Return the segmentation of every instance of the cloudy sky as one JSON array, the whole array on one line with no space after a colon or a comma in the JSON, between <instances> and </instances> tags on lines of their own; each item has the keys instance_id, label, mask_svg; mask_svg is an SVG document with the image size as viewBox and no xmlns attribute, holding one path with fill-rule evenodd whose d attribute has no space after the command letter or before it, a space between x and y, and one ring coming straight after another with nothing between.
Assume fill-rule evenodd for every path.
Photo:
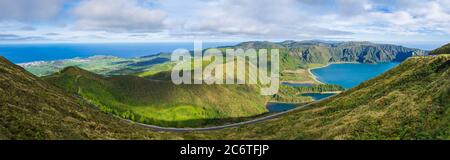
<instances>
[{"instance_id":1,"label":"cloudy sky","mask_svg":"<svg viewBox=\"0 0 450 160\"><path fill-rule=\"evenodd\" d=\"M292 39L297 40L317 39L326 40L360 41L361 40L387 42L408 43L443 42L450 41L450 0L319 0L0 0L0 42L77 42L130 41L187 41L196 39L209 41L278 40Z\"/></svg>"}]
</instances>

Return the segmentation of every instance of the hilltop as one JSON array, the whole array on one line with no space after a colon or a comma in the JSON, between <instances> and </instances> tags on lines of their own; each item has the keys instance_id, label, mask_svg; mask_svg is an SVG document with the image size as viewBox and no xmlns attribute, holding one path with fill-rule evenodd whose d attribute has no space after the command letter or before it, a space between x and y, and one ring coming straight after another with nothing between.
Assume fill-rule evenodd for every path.
<instances>
[{"instance_id":1,"label":"hilltop","mask_svg":"<svg viewBox=\"0 0 450 160\"><path fill-rule=\"evenodd\" d=\"M170 133L157 133L146 130L102 112L90 105L81 101L60 89L49 84L20 67L13 64L0 56L0 139L177 139L181 138Z\"/></svg>"},{"instance_id":2,"label":"hilltop","mask_svg":"<svg viewBox=\"0 0 450 160\"><path fill-rule=\"evenodd\" d=\"M450 139L450 56L446 54L434 56L422 56L409 58L393 69L375 78L361 84L336 96L303 109L292 112L285 116L267 121L235 128L209 132L172 133L154 132L123 121L111 115L100 112L93 106L77 98L72 94L86 91L77 87L68 88L73 91L68 93L59 88L53 86L3 58L0 58L0 106L0 139ZM71 67L59 73L54 78L65 77L66 82L77 82L92 81L92 86L108 84L108 79L116 79L90 73L75 67ZM141 87L138 82L134 87ZM136 79L140 77L127 77Z\"/></svg>"},{"instance_id":3,"label":"hilltop","mask_svg":"<svg viewBox=\"0 0 450 160\"><path fill-rule=\"evenodd\" d=\"M430 52L430 55L434 55L445 54L450 54L450 43L448 44L447 44L441 47Z\"/></svg>"},{"instance_id":4,"label":"hilltop","mask_svg":"<svg viewBox=\"0 0 450 160\"><path fill-rule=\"evenodd\" d=\"M157 80L128 75L104 77L90 72L77 67L69 67L57 73L43 78L46 81L65 90L70 93L76 94L96 105L103 111L142 123L164 126L191 127L209 125L230 119L237 119L259 115L267 112L265 105L268 101L270 97L260 95L258 86L254 85L175 85L169 80Z\"/></svg>"}]
</instances>

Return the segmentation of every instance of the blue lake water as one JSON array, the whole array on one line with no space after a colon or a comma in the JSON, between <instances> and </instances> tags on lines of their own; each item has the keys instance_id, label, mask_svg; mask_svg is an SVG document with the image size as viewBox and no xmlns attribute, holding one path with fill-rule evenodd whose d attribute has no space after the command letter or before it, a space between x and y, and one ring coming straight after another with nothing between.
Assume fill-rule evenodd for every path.
<instances>
[{"instance_id":1,"label":"blue lake water","mask_svg":"<svg viewBox=\"0 0 450 160\"><path fill-rule=\"evenodd\" d=\"M87 43L83 44L79 43L44 44L0 44L0 54L14 63L20 63L36 61L44 61L66 59L78 57L84 58L96 55L107 55L121 57L125 58L151 55L163 52L171 52L177 49L182 48L190 50L193 50L193 43L189 42L155 42L153 43ZM203 42L203 49L214 47L234 45L238 42Z\"/></svg>"},{"instance_id":2,"label":"blue lake water","mask_svg":"<svg viewBox=\"0 0 450 160\"><path fill-rule=\"evenodd\" d=\"M315 101L323 99L329 97L333 95L335 95L335 93L304 93L300 95L305 96L312 97Z\"/></svg>"},{"instance_id":3,"label":"blue lake water","mask_svg":"<svg viewBox=\"0 0 450 160\"><path fill-rule=\"evenodd\" d=\"M271 112L281 112L285 111L290 110L296 107L296 105L291 103L275 103L271 102L266 105L266 106L270 113Z\"/></svg>"},{"instance_id":4,"label":"blue lake water","mask_svg":"<svg viewBox=\"0 0 450 160\"><path fill-rule=\"evenodd\" d=\"M296 83L282 82L283 85L285 85L293 87L306 87L313 86L316 84L304 83Z\"/></svg>"},{"instance_id":5,"label":"blue lake water","mask_svg":"<svg viewBox=\"0 0 450 160\"><path fill-rule=\"evenodd\" d=\"M356 64L351 63L341 64L332 64L326 67L311 70L312 73L322 82L330 84L336 84L348 89L354 87L360 83L379 75L394 67L400 63L394 62L389 63L367 64Z\"/></svg>"}]
</instances>

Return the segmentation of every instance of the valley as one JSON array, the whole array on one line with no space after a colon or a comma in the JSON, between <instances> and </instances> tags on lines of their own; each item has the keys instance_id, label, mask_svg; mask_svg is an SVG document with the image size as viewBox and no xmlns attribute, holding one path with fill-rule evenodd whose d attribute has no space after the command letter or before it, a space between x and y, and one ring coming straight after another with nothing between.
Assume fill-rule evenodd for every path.
<instances>
[{"instance_id":1,"label":"valley","mask_svg":"<svg viewBox=\"0 0 450 160\"><path fill-rule=\"evenodd\" d=\"M1 60L2 106L0 132L0 139L178 139L445 139L449 139L448 103L450 86L449 81L449 57L446 53L432 56L413 56L386 72L347 90L338 85L322 84L312 79L312 75L288 81L290 84L281 85L279 93L273 96L262 96L257 93L258 85L203 86L175 86L167 81L167 75L164 71L170 70L170 62L159 62L157 56L145 59L154 63L145 63L146 69L127 72L116 72L116 69L130 71L128 66L142 61L136 60L120 67L110 67L108 61L102 70L89 71L86 66L89 61L77 61L78 65L84 63L81 67L70 67L62 65L62 71L45 71L46 75L40 78L9 62L5 59ZM133 122L138 122L165 127L213 127L208 130L174 133L156 129L147 129ZM319 62L296 66L288 64L284 61L281 65L291 78L308 73L309 66L319 66ZM269 103L290 103L298 107L287 112L282 109L264 119L257 116L269 112L265 105ZM341 93L322 100L309 94L313 93ZM51 66L55 63L39 63L24 67L29 71L44 66ZM32 130L23 130L11 126L26 126ZM28 119L19 118L25 115L30 115ZM59 122L63 122L64 126L61 131ZM114 116L132 120L125 121ZM213 128L222 125L231 127ZM268 45L264 42L257 45ZM8 93L15 95L11 98Z\"/></svg>"},{"instance_id":2,"label":"valley","mask_svg":"<svg viewBox=\"0 0 450 160\"><path fill-rule=\"evenodd\" d=\"M215 139L222 137L221 139L334 139L389 139L394 140L405 139L449 139L450 131L449 111L450 107L450 58L449 53L432 57L412 57L391 70L375 78L361 84L340 94L302 109L296 110L284 116L261 123L252 124L224 130L205 133L186 133L185 136L195 139Z\"/></svg>"},{"instance_id":3,"label":"valley","mask_svg":"<svg viewBox=\"0 0 450 160\"><path fill-rule=\"evenodd\" d=\"M140 123L165 127L200 127L220 125L243 121L288 109L292 109L296 106L312 102L343 91L342 87L335 85L324 84L310 71L315 68L324 67L331 63L360 63L392 61L399 61L402 56L406 57L416 54L425 54L425 51L394 46L362 42L342 43L328 43L317 41L285 41L280 43L268 42L244 42L235 46L219 47L219 50L255 47L256 49L275 48L280 50L281 84L278 94L271 96L259 96L260 85L172 85L169 73L175 65L170 59L170 53L162 53L150 56L131 58L122 58L111 56L95 56L87 58L80 58L34 63L25 63L19 64L36 76L43 76L44 80L70 93L78 95L104 112ZM382 54L387 54L389 58L381 58ZM328 55L341 54L339 58ZM376 73L366 78L373 77ZM287 108L285 104L292 106ZM354 55L352 59L348 57Z\"/></svg>"}]
</instances>

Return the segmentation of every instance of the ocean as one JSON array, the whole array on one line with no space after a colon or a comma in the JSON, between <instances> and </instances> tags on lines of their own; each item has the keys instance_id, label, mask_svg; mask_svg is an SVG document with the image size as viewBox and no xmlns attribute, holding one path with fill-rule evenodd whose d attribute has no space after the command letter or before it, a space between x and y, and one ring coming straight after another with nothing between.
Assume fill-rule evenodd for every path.
<instances>
[{"instance_id":1,"label":"ocean","mask_svg":"<svg viewBox=\"0 0 450 160\"><path fill-rule=\"evenodd\" d=\"M68 59L77 57L84 58L96 55L102 55L115 56L125 58L153 55L162 52L170 52L180 48L191 50L193 50L193 42L154 42L152 43L76 43L32 44L0 44L0 55L3 56L14 63L21 63L39 61L46 61ZM203 49L222 46L228 46L237 44L239 42L203 42Z\"/></svg>"}]
</instances>

